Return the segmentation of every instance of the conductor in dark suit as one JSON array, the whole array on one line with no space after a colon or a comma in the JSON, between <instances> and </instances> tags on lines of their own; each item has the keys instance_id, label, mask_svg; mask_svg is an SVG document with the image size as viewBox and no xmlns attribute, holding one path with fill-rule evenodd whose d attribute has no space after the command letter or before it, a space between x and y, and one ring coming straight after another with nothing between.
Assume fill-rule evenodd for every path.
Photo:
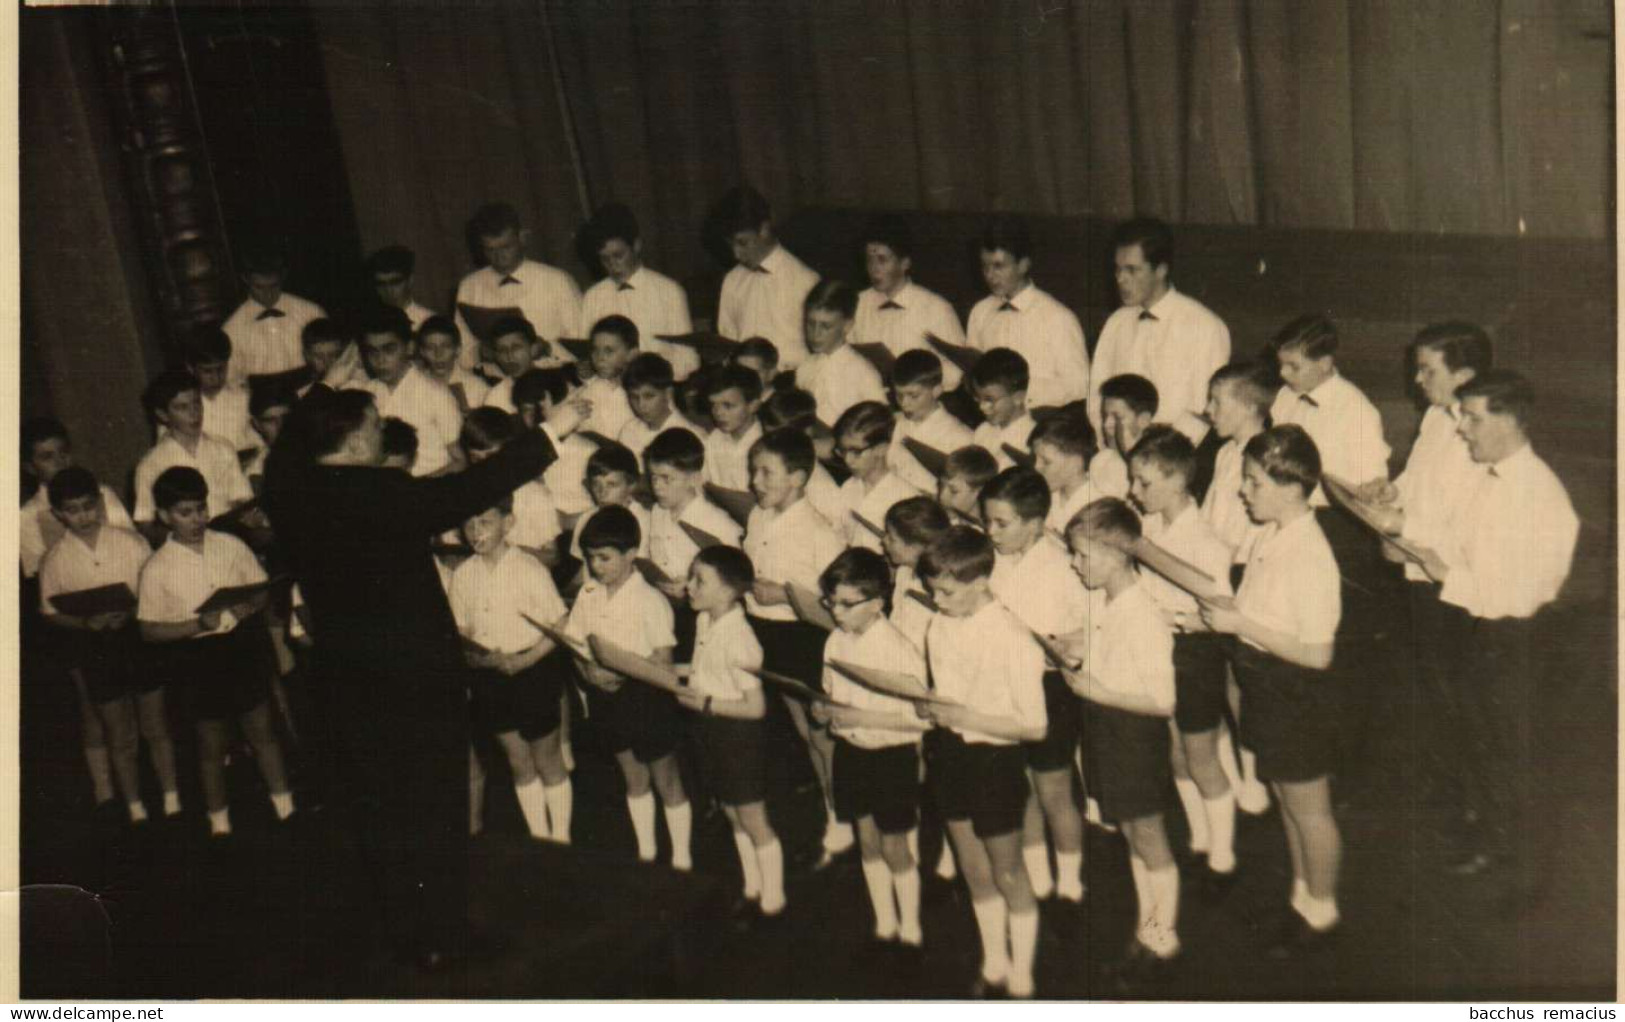
<instances>
[{"instance_id":1,"label":"conductor in dark suit","mask_svg":"<svg viewBox=\"0 0 1625 1022\"><path fill-rule=\"evenodd\" d=\"M267 466L265 504L303 591L329 705L338 781L355 796L354 816L370 871L380 880L384 923L399 955L422 968L434 970L471 954L467 915L468 715L459 636L429 548L433 537L488 507L542 470L555 458L556 445L580 423L585 406L568 402L489 460L456 475L421 479L383 466L381 417L367 392L315 389L300 403Z\"/></svg>"}]
</instances>

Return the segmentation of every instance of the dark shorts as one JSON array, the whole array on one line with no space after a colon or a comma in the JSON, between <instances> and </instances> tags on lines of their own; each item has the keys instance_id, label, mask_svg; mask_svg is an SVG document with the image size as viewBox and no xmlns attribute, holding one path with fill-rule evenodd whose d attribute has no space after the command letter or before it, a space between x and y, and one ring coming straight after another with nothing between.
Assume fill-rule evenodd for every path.
<instances>
[{"instance_id":1,"label":"dark shorts","mask_svg":"<svg viewBox=\"0 0 1625 1022\"><path fill-rule=\"evenodd\" d=\"M560 697L569 662L556 650L528 669L512 676L490 669L474 669L469 674L472 722L477 729L493 734L516 732L526 741L534 741L557 731L561 721Z\"/></svg>"},{"instance_id":2,"label":"dark shorts","mask_svg":"<svg viewBox=\"0 0 1625 1022\"><path fill-rule=\"evenodd\" d=\"M1091 704L1085 715L1085 753L1088 762L1089 792L1099 803L1103 817L1109 821L1128 821L1159 814L1163 809L1164 796L1171 779L1170 736L1167 718L1136 713L1113 707Z\"/></svg>"},{"instance_id":3,"label":"dark shorts","mask_svg":"<svg viewBox=\"0 0 1625 1022\"><path fill-rule=\"evenodd\" d=\"M995 745L966 742L952 731L940 730L929 744L928 776L940 814L945 821L970 820L977 836L984 839L1016 832L1021 828L1029 789L1024 748L1020 745Z\"/></svg>"},{"instance_id":4,"label":"dark shorts","mask_svg":"<svg viewBox=\"0 0 1625 1022\"><path fill-rule=\"evenodd\" d=\"M1330 674L1296 666L1238 641L1235 645L1236 674L1242 693L1240 720L1241 744L1256 753L1259 778L1272 781L1303 782L1330 774L1338 738L1337 693Z\"/></svg>"},{"instance_id":5,"label":"dark shorts","mask_svg":"<svg viewBox=\"0 0 1625 1022\"><path fill-rule=\"evenodd\" d=\"M919 768L916 746L911 743L879 749L868 749L856 746L837 736L833 758L833 796L837 818L844 822L854 822L864 817L872 817L881 832L887 834L905 833L917 826L920 797Z\"/></svg>"},{"instance_id":6,"label":"dark shorts","mask_svg":"<svg viewBox=\"0 0 1625 1022\"><path fill-rule=\"evenodd\" d=\"M1245 575L1246 567L1246 563L1233 563L1230 567L1230 572L1229 577L1233 593L1239 590L1241 583Z\"/></svg>"},{"instance_id":7,"label":"dark shorts","mask_svg":"<svg viewBox=\"0 0 1625 1022\"><path fill-rule=\"evenodd\" d=\"M1048 772L1073 769L1082 729L1082 701L1068 687L1060 672L1047 670L1042 677L1048 723L1045 738L1039 741L1023 743L1027 765L1036 772Z\"/></svg>"},{"instance_id":8,"label":"dark shorts","mask_svg":"<svg viewBox=\"0 0 1625 1022\"><path fill-rule=\"evenodd\" d=\"M689 663L692 659L697 626L697 615L686 601L667 601L673 606L675 645L672 658L674 663Z\"/></svg>"},{"instance_id":9,"label":"dark shorts","mask_svg":"<svg viewBox=\"0 0 1625 1022\"><path fill-rule=\"evenodd\" d=\"M672 754L676 746L679 724L677 704L670 694L628 679L616 692L609 693L592 685L585 686L591 719L605 736L608 747L615 755L628 750L642 763L652 763Z\"/></svg>"},{"instance_id":10,"label":"dark shorts","mask_svg":"<svg viewBox=\"0 0 1625 1022\"><path fill-rule=\"evenodd\" d=\"M142 643L137 625L133 623L117 631L77 633L69 653L69 664L79 671L85 682L88 697L94 705L103 705L118 701L128 696L138 696L161 689L167 681L165 673L150 654L150 649Z\"/></svg>"},{"instance_id":11,"label":"dark shorts","mask_svg":"<svg viewBox=\"0 0 1625 1022\"><path fill-rule=\"evenodd\" d=\"M1215 635L1204 633L1181 633L1174 636L1173 657L1176 687L1175 722L1182 733L1191 734L1215 730L1223 722L1227 708L1226 687L1228 660L1223 642Z\"/></svg>"},{"instance_id":12,"label":"dark shorts","mask_svg":"<svg viewBox=\"0 0 1625 1022\"><path fill-rule=\"evenodd\" d=\"M221 721L239 717L266 702L269 697L269 681L272 668L269 640L262 617L255 616L238 624L232 631L222 635L177 641L166 645L163 650L168 681L188 714L197 721Z\"/></svg>"},{"instance_id":13,"label":"dark shorts","mask_svg":"<svg viewBox=\"0 0 1625 1022\"><path fill-rule=\"evenodd\" d=\"M820 628L799 621L781 622L752 617L748 619L763 649L764 669L797 679L817 690L822 690L823 651L829 633Z\"/></svg>"},{"instance_id":14,"label":"dark shorts","mask_svg":"<svg viewBox=\"0 0 1625 1022\"><path fill-rule=\"evenodd\" d=\"M765 801L765 785L767 726L763 720L746 720L691 714L688 719L688 726L698 752L702 777L719 802L728 806L740 806Z\"/></svg>"}]
</instances>

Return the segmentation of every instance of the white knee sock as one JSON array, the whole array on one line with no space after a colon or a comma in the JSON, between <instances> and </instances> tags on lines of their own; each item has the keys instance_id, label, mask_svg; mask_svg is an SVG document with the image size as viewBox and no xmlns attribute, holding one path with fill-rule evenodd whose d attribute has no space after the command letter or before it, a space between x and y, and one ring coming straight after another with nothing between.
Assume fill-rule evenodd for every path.
<instances>
[{"instance_id":1,"label":"white knee sock","mask_svg":"<svg viewBox=\"0 0 1625 1022\"><path fill-rule=\"evenodd\" d=\"M756 847L755 852L761 876L761 909L764 915L776 915L784 909L786 903L783 879L783 860L781 843L776 839L770 843Z\"/></svg>"},{"instance_id":2,"label":"white knee sock","mask_svg":"<svg viewBox=\"0 0 1625 1022\"><path fill-rule=\"evenodd\" d=\"M132 824L147 822L148 816L143 802L138 799L127 803L127 808L129 819Z\"/></svg>"},{"instance_id":3,"label":"white knee sock","mask_svg":"<svg viewBox=\"0 0 1625 1022\"><path fill-rule=\"evenodd\" d=\"M95 800L98 805L115 797L109 750L105 747L85 747L84 752L89 772L92 780Z\"/></svg>"},{"instance_id":4,"label":"white knee sock","mask_svg":"<svg viewBox=\"0 0 1625 1022\"><path fill-rule=\"evenodd\" d=\"M178 791L165 791L163 796L164 802L164 813L166 817L178 815L181 811L181 805Z\"/></svg>"},{"instance_id":5,"label":"white knee sock","mask_svg":"<svg viewBox=\"0 0 1625 1022\"><path fill-rule=\"evenodd\" d=\"M638 847L638 859L643 862L653 862L657 854L655 823L655 810L656 806L654 793L649 791L640 796L627 796L627 804Z\"/></svg>"},{"instance_id":6,"label":"white knee sock","mask_svg":"<svg viewBox=\"0 0 1625 1022\"><path fill-rule=\"evenodd\" d=\"M229 814L229 808L208 811L208 817L212 836L223 836L232 834L232 829Z\"/></svg>"},{"instance_id":7,"label":"white knee sock","mask_svg":"<svg viewBox=\"0 0 1625 1022\"><path fill-rule=\"evenodd\" d=\"M951 840L945 833L935 872L937 877L944 880L953 880L957 875L957 865Z\"/></svg>"},{"instance_id":8,"label":"white knee sock","mask_svg":"<svg viewBox=\"0 0 1625 1022\"><path fill-rule=\"evenodd\" d=\"M920 917L920 901L921 883L918 865L909 869L891 874L892 885L896 896L899 920L899 938L903 944L918 947L923 941Z\"/></svg>"},{"instance_id":9,"label":"white knee sock","mask_svg":"<svg viewBox=\"0 0 1625 1022\"><path fill-rule=\"evenodd\" d=\"M672 866L676 871L685 872L692 870L693 865L690 848L691 839L692 808L691 803L686 802L678 806L665 806L664 813L672 845Z\"/></svg>"},{"instance_id":10,"label":"white knee sock","mask_svg":"<svg viewBox=\"0 0 1625 1022\"><path fill-rule=\"evenodd\" d=\"M1335 898L1319 899L1307 894L1302 905L1294 907L1312 928L1318 931L1327 931L1338 923L1340 917Z\"/></svg>"},{"instance_id":11,"label":"white knee sock","mask_svg":"<svg viewBox=\"0 0 1625 1022\"><path fill-rule=\"evenodd\" d=\"M838 854L852 847L855 840L854 832L851 823L839 821L832 811L828 811L825 834L823 840L823 848L832 854Z\"/></svg>"},{"instance_id":12,"label":"white knee sock","mask_svg":"<svg viewBox=\"0 0 1625 1022\"><path fill-rule=\"evenodd\" d=\"M544 787L544 795L552 840L559 843L568 845L571 841L571 826L573 811L573 786L567 773L565 779L558 785Z\"/></svg>"},{"instance_id":13,"label":"white knee sock","mask_svg":"<svg viewBox=\"0 0 1625 1022\"><path fill-rule=\"evenodd\" d=\"M1056 892L1059 897L1068 901L1077 902L1083 899L1085 891L1081 876L1081 872L1084 858L1082 851L1076 852L1065 852L1056 850Z\"/></svg>"},{"instance_id":14,"label":"white knee sock","mask_svg":"<svg viewBox=\"0 0 1625 1022\"><path fill-rule=\"evenodd\" d=\"M1301 915L1306 915L1305 908L1311 898L1307 881L1301 878L1294 878L1291 891L1290 902L1291 907Z\"/></svg>"},{"instance_id":15,"label":"white knee sock","mask_svg":"<svg viewBox=\"0 0 1625 1022\"><path fill-rule=\"evenodd\" d=\"M1009 993L1016 998L1030 998L1034 992L1033 968L1035 959L1039 924L1039 913L1035 909L1020 913L1009 913L1008 922L1010 949Z\"/></svg>"},{"instance_id":16,"label":"white knee sock","mask_svg":"<svg viewBox=\"0 0 1625 1022\"><path fill-rule=\"evenodd\" d=\"M873 859L863 859L861 864L874 915L874 936L880 940L895 940L898 934L898 923L893 894L892 872L884 860L878 857Z\"/></svg>"},{"instance_id":17,"label":"white knee sock","mask_svg":"<svg viewBox=\"0 0 1625 1022\"><path fill-rule=\"evenodd\" d=\"M1252 750L1245 747L1240 747L1239 754L1241 764L1242 780L1243 785L1253 786L1261 784L1257 774L1257 756Z\"/></svg>"},{"instance_id":18,"label":"white knee sock","mask_svg":"<svg viewBox=\"0 0 1625 1022\"><path fill-rule=\"evenodd\" d=\"M911 858L917 865L919 862L919 832L917 826L908 831L906 839Z\"/></svg>"},{"instance_id":19,"label":"white knee sock","mask_svg":"<svg viewBox=\"0 0 1625 1022\"><path fill-rule=\"evenodd\" d=\"M272 792L270 796L278 820L287 820L293 813L295 808L293 796L290 790L279 793Z\"/></svg>"},{"instance_id":20,"label":"white knee sock","mask_svg":"<svg viewBox=\"0 0 1625 1022\"><path fill-rule=\"evenodd\" d=\"M983 956L982 978L991 983L1000 984L1006 982L1010 969L1010 962L1007 947L1007 916L1006 903L1001 895L995 894L987 899L973 901L972 906L981 939Z\"/></svg>"},{"instance_id":21,"label":"white knee sock","mask_svg":"<svg viewBox=\"0 0 1625 1022\"><path fill-rule=\"evenodd\" d=\"M753 901L760 900L762 893L762 873L758 863L756 849L747 832L743 830L734 830L733 835L742 871L744 897Z\"/></svg>"},{"instance_id":22,"label":"white knee sock","mask_svg":"<svg viewBox=\"0 0 1625 1022\"><path fill-rule=\"evenodd\" d=\"M1236 797L1233 788L1215 798L1203 800L1210 839L1208 862L1209 868L1218 873L1229 873L1235 869L1234 839L1235 827Z\"/></svg>"},{"instance_id":23,"label":"white knee sock","mask_svg":"<svg viewBox=\"0 0 1625 1022\"><path fill-rule=\"evenodd\" d=\"M1161 869L1153 870L1147 868L1148 878L1153 896L1152 919L1153 924L1171 934L1177 932L1180 888L1180 875L1176 865L1171 863Z\"/></svg>"},{"instance_id":24,"label":"white knee sock","mask_svg":"<svg viewBox=\"0 0 1625 1022\"><path fill-rule=\"evenodd\" d=\"M1141 858L1131 853L1129 858L1137 905L1137 931L1144 930L1151 919L1155 900L1155 893L1152 882L1150 868Z\"/></svg>"},{"instance_id":25,"label":"white knee sock","mask_svg":"<svg viewBox=\"0 0 1625 1022\"><path fill-rule=\"evenodd\" d=\"M1202 796L1196 782L1189 778L1176 778L1174 783L1189 826L1190 836L1190 850L1195 853L1204 853L1210 850L1210 839L1209 828Z\"/></svg>"},{"instance_id":26,"label":"white knee sock","mask_svg":"<svg viewBox=\"0 0 1625 1022\"><path fill-rule=\"evenodd\" d=\"M1239 788L1243 781L1235 756L1234 742L1228 724L1220 724L1217 740L1217 755L1221 769L1233 790Z\"/></svg>"},{"instance_id":27,"label":"white knee sock","mask_svg":"<svg viewBox=\"0 0 1625 1022\"><path fill-rule=\"evenodd\" d=\"M1055 885L1049 861L1049 852L1047 843L1041 841L1037 843L1024 845L1022 850L1024 862L1035 896L1041 900L1049 897L1054 893Z\"/></svg>"},{"instance_id":28,"label":"white knee sock","mask_svg":"<svg viewBox=\"0 0 1625 1022\"><path fill-rule=\"evenodd\" d=\"M533 777L529 782L515 785L515 792L531 837L538 840L551 839L552 835L548 822L545 790L540 777Z\"/></svg>"}]
</instances>

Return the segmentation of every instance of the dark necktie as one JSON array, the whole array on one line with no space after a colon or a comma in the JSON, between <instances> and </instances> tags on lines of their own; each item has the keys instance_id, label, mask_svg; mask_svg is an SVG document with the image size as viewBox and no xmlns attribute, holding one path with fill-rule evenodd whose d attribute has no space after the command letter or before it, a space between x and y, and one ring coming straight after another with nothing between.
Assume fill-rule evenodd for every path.
<instances>
[{"instance_id":1,"label":"dark necktie","mask_svg":"<svg viewBox=\"0 0 1625 1022\"><path fill-rule=\"evenodd\" d=\"M282 318L286 315L283 311L273 308L265 309L256 316L256 322L277 318Z\"/></svg>"},{"instance_id":2,"label":"dark necktie","mask_svg":"<svg viewBox=\"0 0 1625 1022\"><path fill-rule=\"evenodd\" d=\"M512 275L505 275L498 284L501 286L516 285L520 283L517 278Z\"/></svg>"},{"instance_id":3,"label":"dark necktie","mask_svg":"<svg viewBox=\"0 0 1625 1022\"><path fill-rule=\"evenodd\" d=\"M1139 321L1145 321L1158 322L1158 317L1148 310L1143 309L1138 316Z\"/></svg>"},{"instance_id":4,"label":"dark necktie","mask_svg":"<svg viewBox=\"0 0 1625 1022\"><path fill-rule=\"evenodd\" d=\"M893 300L886 300L880 307L880 311L893 310L900 310L904 308Z\"/></svg>"},{"instance_id":5,"label":"dark necktie","mask_svg":"<svg viewBox=\"0 0 1625 1022\"><path fill-rule=\"evenodd\" d=\"M1010 311L1018 311L1011 301L1004 301L997 311L1001 312Z\"/></svg>"},{"instance_id":6,"label":"dark necktie","mask_svg":"<svg viewBox=\"0 0 1625 1022\"><path fill-rule=\"evenodd\" d=\"M629 291L634 289L630 283L624 282L620 282L617 287L617 291L620 292Z\"/></svg>"},{"instance_id":7,"label":"dark necktie","mask_svg":"<svg viewBox=\"0 0 1625 1022\"><path fill-rule=\"evenodd\" d=\"M1299 401L1307 405L1311 408L1320 408L1319 403L1314 398L1307 394L1301 394L1299 397Z\"/></svg>"}]
</instances>

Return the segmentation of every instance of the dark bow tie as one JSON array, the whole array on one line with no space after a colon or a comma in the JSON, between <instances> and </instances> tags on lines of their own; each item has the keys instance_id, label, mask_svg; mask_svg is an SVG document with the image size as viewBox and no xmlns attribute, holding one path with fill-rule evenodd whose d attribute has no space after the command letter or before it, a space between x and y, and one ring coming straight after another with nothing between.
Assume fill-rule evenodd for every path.
<instances>
[{"instance_id":1,"label":"dark bow tie","mask_svg":"<svg viewBox=\"0 0 1625 1022\"><path fill-rule=\"evenodd\" d=\"M634 289L632 285L627 282L620 282L617 286L617 291L620 292L629 291Z\"/></svg>"},{"instance_id":2,"label":"dark bow tie","mask_svg":"<svg viewBox=\"0 0 1625 1022\"><path fill-rule=\"evenodd\" d=\"M904 308L894 300L886 300L880 307L880 311L893 310L900 310Z\"/></svg>"},{"instance_id":3,"label":"dark bow tie","mask_svg":"<svg viewBox=\"0 0 1625 1022\"><path fill-rule=\"evenodd\" d=\"M256 322L276 318L282 318L287 315L279 309L269 308L260 312L256 317Z\"/></svg>"},{"instance_id":4,"label":"dark bow tie","mask_svg":"<svg viewBox=\"0 0 1625 1022\"><path fill-rule=\"evenodd\" d=\"M1318 409L1320 406L1318 401L1308 394L1301 394L1299 397L1299 401L1308 405L1309 407Z\"/></svg>"},{"instance_id":5,"label":"dark bow tie","mask_svg":"<svg viewBox=\"0 0 1625 1022\"><path fill-rule=\"evenodd\" d=\"M752 272L765 275L771 273L768 269L759 265L757 265L748 267Z\"/></svg>"},{"instance_id":6,"label":"dark bow tie","mask_svg":"<svg viewBox=\"0 0 1625 1022\"><path fill-rule=\"evenodd\" d=\"M505 276L500 280L499 285L500 286L516 285L520 283L517 278L510 274Z\"/></svg>"},{"instance_id":7,"label":"dark bow tie","mask_svg":"<svg viewBox=\"0 0 1625 1022\"><path fill-rule=\"evenodd\" d=\"M1501 475L1498 471L1497 467L1493 466L1490 466L1487 472L1488 476L1495 479L1501 478Z\"/></svg>"},{"instance_id":8,"label":"dark bow tie","mask_svg":"<svg viewBox=\"0 0 1625 1022\"><path fill-rule=\"evenodd\" d=\"M1139 321L1150 321L1155 322L1159 321L1157 316L1148 310L1142 310L1138 317Z\"/></svg>"},{"instance_id":9,"label":"dark bow tie","mask_svg":"<svg viewBox=\"0 0 1625 1022\"><path fill-rule=\"evenodd\" d=\"M1006 311L1018 311L1016 306L1011 302L1007 300L1001 304L997 311L1003 312Z\"/></svg>"}]
</instances>

